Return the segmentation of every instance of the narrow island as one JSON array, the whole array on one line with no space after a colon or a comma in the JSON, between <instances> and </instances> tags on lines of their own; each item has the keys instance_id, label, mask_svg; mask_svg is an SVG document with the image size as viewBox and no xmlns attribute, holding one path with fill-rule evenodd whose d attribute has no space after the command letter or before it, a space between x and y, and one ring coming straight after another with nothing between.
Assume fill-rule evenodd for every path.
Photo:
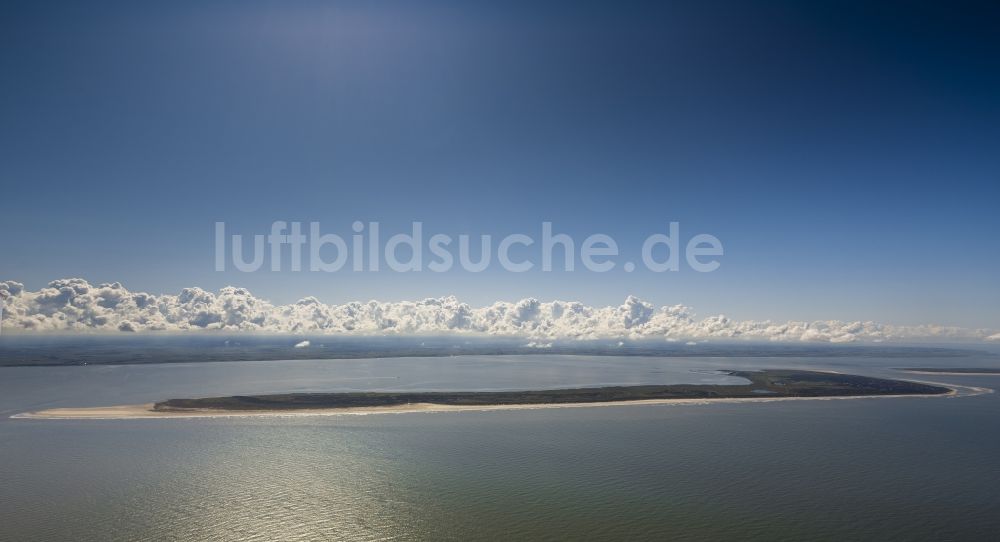
<instances>
[{"instance_id":1,"label":"narrow island","mask_svg":"<svg viewBox=\"0 0 1000 542\"><path fill-rule=\"evenodd\" d=\"M59 408L14 415L20 418L106 418L187 417L268 414L272 415L446 411L638 404L654 404L728 401L735 402L768 401L787 399L922 396L954 395L953 388L916 382L825 372L794 370L762 370L758 371L721 371L725 374L745 378L748 383L733 385L690 384L621 386L565 389L510 391L296 393L285 394L247 395L185 399L171 399L151 404L69 409Z\"/></svg>"}]
</instances>

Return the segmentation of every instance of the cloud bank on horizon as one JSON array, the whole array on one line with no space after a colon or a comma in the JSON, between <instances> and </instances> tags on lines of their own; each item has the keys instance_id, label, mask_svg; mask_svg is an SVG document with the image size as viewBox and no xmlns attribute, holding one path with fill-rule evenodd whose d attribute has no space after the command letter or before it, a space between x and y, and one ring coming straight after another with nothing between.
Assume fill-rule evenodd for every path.
<instances>
[{"instance_id":1,"label":"cloud bank on horizon","mask_svg":"<svg viewBox=\"0 0 1000 542\"><path fill-rule=\"evenodd\" d=\"M550 340L599 339L603 338L682 340L733 339L780 341L805 341L839 343L920 340L1000 340L998 331L934 325L904 326L856 321L777 322L730 319L722 315L697 319L688 307L681 305L657 307L630 295L621 306L593 307L577 302L554 301L544 302L531 298L513 302L499 301L487 307L473 308L452 296L414 301L384 302L374 301L327 305L310 296L288 305L274 305L243 288L225 287L216 294L196 287L185 288L177 295L131 292L119 283L92 285L82 278L57 279L38 291L27 291L20 282L0 281L0 297L4 302L2 325L3 331L44 332L129 332L156 331L179 332L206 330L298 334L401 335L462 333Z\"/></svg>"}]
</instances>

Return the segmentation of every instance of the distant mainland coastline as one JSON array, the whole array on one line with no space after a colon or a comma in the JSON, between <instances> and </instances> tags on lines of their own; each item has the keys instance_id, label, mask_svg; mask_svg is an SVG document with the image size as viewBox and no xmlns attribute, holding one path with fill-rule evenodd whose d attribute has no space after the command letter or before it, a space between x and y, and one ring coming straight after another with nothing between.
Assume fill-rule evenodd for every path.
<instances>
[{"instance_id":1,"label":"distant mainland coastline","mask_svg":"<svg viewBox=\"0 0 1000 542\"><path fill-rule=\"evenodd\" d=\"M954 375L1000 375L1000 368L971 368L968 367L964 368L898 368L898 370L919 374Z\"/></svg>"}]
</instances>

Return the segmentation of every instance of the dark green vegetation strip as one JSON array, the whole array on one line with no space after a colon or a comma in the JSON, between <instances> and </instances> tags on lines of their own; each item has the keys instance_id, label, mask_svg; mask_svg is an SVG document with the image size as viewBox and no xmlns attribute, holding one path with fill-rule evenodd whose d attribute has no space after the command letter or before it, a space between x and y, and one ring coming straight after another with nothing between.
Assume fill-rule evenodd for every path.
<instances>
[{"instance_id":1,"label":"dark green vegetation strip","mask_svg":"<svg viewBox=\"0 0 1000 542\"><path fill-rule=\"evenodd\" d=\"M728 371L727 374L747 378L750 383L741 385L658 385L493 392L371 392L345 393L307 393L219 397L195 399L172 399L157 403L154 409L163 411L193 409L249 410L282 410L390 406L420 403L473 406L530 404L579 403L663 399L737 398L760 397L816 397L894 395L931 395L948 393L948 388L913 382L882 379L844 374L791 370L766 370L762 371Z\"/></svg>"}]
</instances>

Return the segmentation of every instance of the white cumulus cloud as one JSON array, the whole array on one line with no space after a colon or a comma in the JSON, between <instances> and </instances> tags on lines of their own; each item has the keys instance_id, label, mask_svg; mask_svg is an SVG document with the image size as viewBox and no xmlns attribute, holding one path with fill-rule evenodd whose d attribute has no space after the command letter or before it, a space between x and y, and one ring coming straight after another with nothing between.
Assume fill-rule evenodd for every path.
<instances>
[{"instance_id":1,"label":"white cumulus cloud","mask_svg":"<svg viewBox=\"0 0 1000 542\"><path fill-rule=\"evenodd\" d=\"M532 298L512 302L500 301L484 307L472 307L452 296L414 301L383 302L375 301L326 304L311 296L287 305L275 305L242 288L227 287L213 293L196 287L186 288L175 295L132 292L119 283L93 285L80 278L56 280L37 291L27 291L20 282L0 281L0 299L4 300L3 330L33 332L123 332L221 330L236 332L367 335L406 334L477 334L499 336L525 337L541 348L552 340L593 339L659 339L673 342L713 339L738 339L776 341L806 341L838 343L904 340L1000 340L998 331L933 325L903 326L857 321L778 322L731 319L721 315L697 319L689 307L679 305L656 307L631 295L619 306L593 307L578 302L556 301L543 302ZM295 346L308 347L307 340Z\"/></svg>"}]
</instances>

